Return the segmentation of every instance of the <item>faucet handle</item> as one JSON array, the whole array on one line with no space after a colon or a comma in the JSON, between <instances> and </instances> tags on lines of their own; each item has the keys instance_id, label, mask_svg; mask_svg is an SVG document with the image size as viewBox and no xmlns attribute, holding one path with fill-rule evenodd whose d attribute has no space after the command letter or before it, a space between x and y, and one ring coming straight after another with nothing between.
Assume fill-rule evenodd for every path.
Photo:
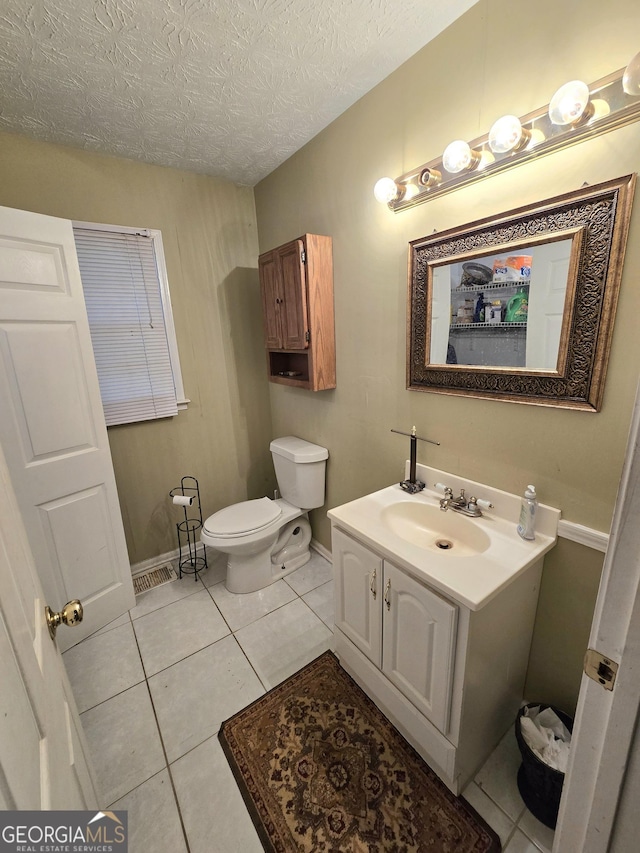
<instances>
[{"instance_id":1,"label":"faucet handle","mask_svg":"<svg viewBox=\"0 0 640 853\"><path fill-rule=\"evenodd\" d=\"M491 509L495 506L489 501L484 499L475 499L475 501L480 508L485 509Z\"/></svg>"}]
</instances>

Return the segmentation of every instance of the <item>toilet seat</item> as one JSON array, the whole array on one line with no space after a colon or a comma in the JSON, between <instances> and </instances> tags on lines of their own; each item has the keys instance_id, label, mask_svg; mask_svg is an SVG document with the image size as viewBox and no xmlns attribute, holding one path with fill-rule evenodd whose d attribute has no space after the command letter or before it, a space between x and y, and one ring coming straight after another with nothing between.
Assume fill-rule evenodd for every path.
<instances>
[{"instance_id":1,"label":"toilet seat","mask_svg":"<svg viewBox=\"0 0 640 853\"><path fill-rule=\"evenodd\" d=\"M273 524L282 514L282 510L276 501L264 497L259 499L242 502L227 507L215 513L204 522L204 532L210 536L222 539L238 537L257 532Z\"/></svg>"}]
</instances>

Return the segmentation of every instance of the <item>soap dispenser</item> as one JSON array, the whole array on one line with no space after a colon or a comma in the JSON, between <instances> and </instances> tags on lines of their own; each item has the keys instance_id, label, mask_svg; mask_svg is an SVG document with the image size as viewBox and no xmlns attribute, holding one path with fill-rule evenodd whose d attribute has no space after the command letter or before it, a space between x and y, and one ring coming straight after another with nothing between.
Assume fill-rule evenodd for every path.
<instances>
[{"instance_id":1,"label":"soap dispenser","mask_svg":"<svg viewBox=\"0 0 640 853\"><path fill-rule=\"evenodd\" d=\"M517 526L517 532L524 540L535 540L535 525L537 506L538 505L536 491L534 485L528 485L522 500L519 522Z\"/></svg>"}]
</instances>

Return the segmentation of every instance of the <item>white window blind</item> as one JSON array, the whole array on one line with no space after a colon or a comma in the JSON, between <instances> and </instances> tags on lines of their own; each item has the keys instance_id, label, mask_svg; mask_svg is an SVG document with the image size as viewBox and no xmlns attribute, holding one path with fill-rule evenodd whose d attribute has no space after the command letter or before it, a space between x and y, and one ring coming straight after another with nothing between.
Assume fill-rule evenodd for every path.
<instances>
[{"instance_id":1,"label":"white window blind","mask_svg":"<svg viewBox=\"0 0 640 853\"><path fill-rule=\"evenodd\" d=\"M164 270L164 259L157 256L158 232L119 231L107 226L108 230L74 226L74 233L103 406L107 425L123 424L177 415L178 401L183 396L181 378L177 395L175 368L179 371L175 341L173 357L168 332L174 336L167 291L164 305L161 274ZM168 306L169 318L164 317Z\"/></svg>"}]
</instances>

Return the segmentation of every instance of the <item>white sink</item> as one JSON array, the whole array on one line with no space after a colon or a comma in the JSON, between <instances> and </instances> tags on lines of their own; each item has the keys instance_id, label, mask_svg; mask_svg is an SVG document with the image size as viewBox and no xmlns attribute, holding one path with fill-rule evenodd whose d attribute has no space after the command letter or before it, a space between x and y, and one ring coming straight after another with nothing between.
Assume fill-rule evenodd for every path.
<instances>
[{"instance_id":1,"label":"white sink","mask_svg":"<svg viewBox=\"0 0 640 853\"><path fill-rule=\"evenodd\" d=\"M516 532L520 509L520 497L425 466L418 465L418 477L429 485L425 490L410 496L396 484L330 510L327 514L334 524L366 542L382 556L471 610L479 610L519 575L536 562L555 545L560 511L544 505L538 507L535 541L525 541ZM491 502L495 508L483 511L481 518L468 517L451 509L442 512L438 503L443 496L431 486L437 482L450 486L456 496L460 489Z\"/></svg>"},{"instance_id":2,"label":"white sink","mask_svg":"<svg viewBox=\"0 0 640 853\"><path fill-rule=\"evenodd\" d=\"M451 510L444 512L437 505L411 499L404 499L386 506L381 513L382 523L394 534L414 545L441 554L454 555L458 557L475 555L485 552L491 544L490 536L470 518Z\"/></svg>"}]
</instances>

